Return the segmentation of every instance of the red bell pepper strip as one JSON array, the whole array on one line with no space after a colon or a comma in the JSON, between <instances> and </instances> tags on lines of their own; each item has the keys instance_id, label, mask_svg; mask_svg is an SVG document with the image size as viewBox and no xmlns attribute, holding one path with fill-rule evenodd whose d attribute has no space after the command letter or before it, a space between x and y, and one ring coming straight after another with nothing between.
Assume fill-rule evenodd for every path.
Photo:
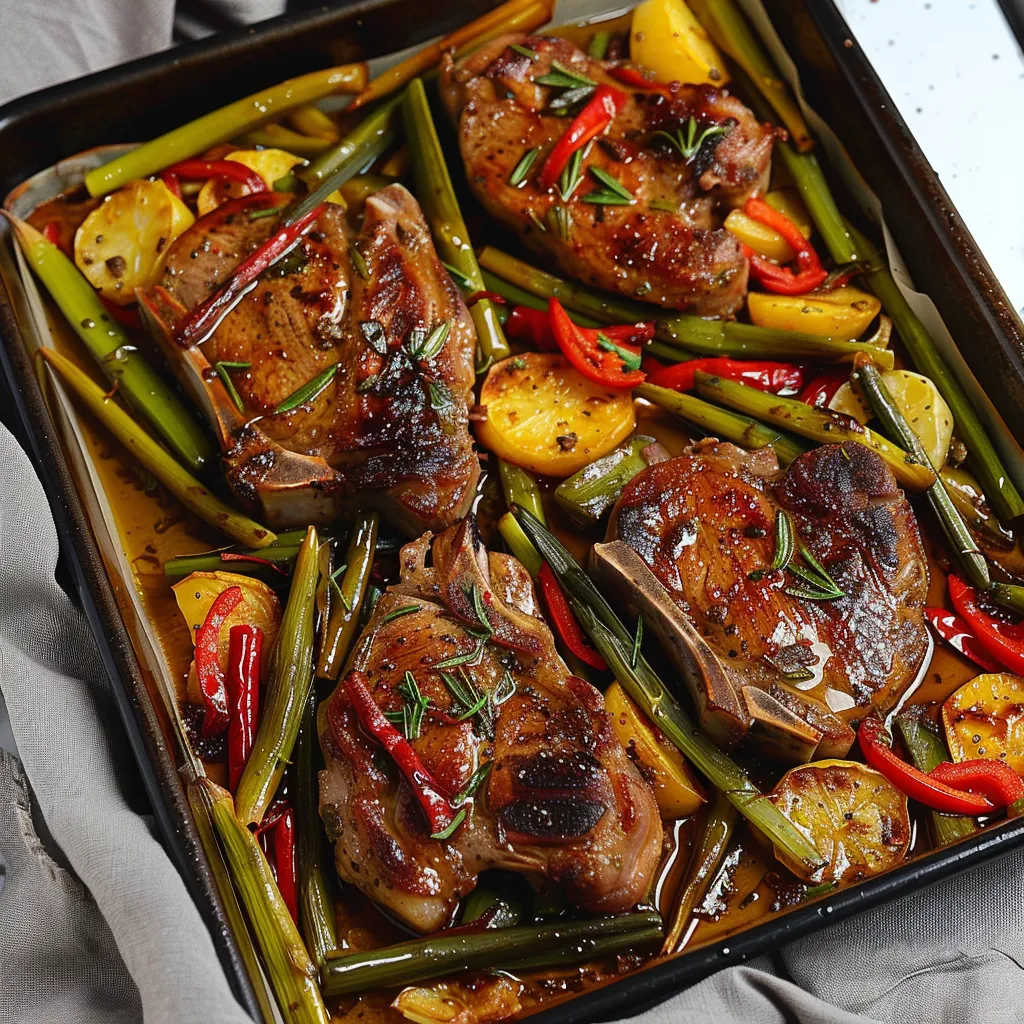
<instances>
[{"instance_id":1,"label":"red bell pepper strip","mask_svg":"<svg viewBox=\"0 0 1024 1024\"><path fill-rule=\"evenodd\" d=\"M288 572L280 566L269 560L255 555L224 551L219 553L219 560L226 562L241 562L257 564L265 566L275 571L284 576L288 576Z\"/></svg>"},{"instance_id":2,"label":"red bell pepper strip","mask_svg":"<svg viewBox=\"0 0 1024 1024\"><path fill-rule=\"evenodd\" d=\"M204 161L199 159L182 161L167 168L161 174L161 178L168 187L180 197L180 187L177 183L180 179L193 180L203 180L215 177L222 177L245 185L251 194L267 191L268 185L259 174L238 161L228 160ZM172 178L174 183L169 183L168 178Z\"/></svg>"},{"instance_id":3,"label":"red bell pepper strip","mask_svg":"<svg viewBox=\"0 0 1024 1024\"><path fill-rule=\"evenodd\" d=\"M182 191L178 175L165 171L160 174L160 179L170 192L180 200L182 197Z\"/></svg>"},{"instance_id":4,"label":"red bell pepper strip","mask_svg":"<svg viewBox=\"0 0 1024 1024\"><path fill-rule=\"evenodd\" d=\"M465 297L465 303L467 307L470 306L483 299L490 299L491 301L500 305L507 305L508 301L505 297L496 292L487 290L478 290Z\"/></svg>"},{"instance_id":5,"label":"red bell pepper strip","mask_svg":"<svg viewBox=\"0 0 1024 1024\"><path fill-rule=\"evenodd\" d=\"M229 790L236 793L238 783L253 746L258 724L259 678L260 658L263 634L261 629L247 624L231 626L229 633L229 653L226 685L230 708L227 743Z\"/></svg>"},{"instance_id":6,"label":"red bell pepper strip","mask_svg":"<svg viewBox=\"0 0 1024 1024\"><path fill-rule=\"evenodd\" d=\"M1024 798L1024 782L1014 769L1002 760L978 758L955 763L945 762L938 765L929 773L929 777L939 782L961 790L981 795L1000 808L1008 807L1016 801Z\"/></svg>"},{"instance_id":7,"label":"red bell pepper strip","mask_svg":"<svg viewBox=\"0 0 1024 1024\"><path fill-rule=\"evenodd\" d=\"M344 688L364 729L382 744L406 778L427 819L431 835L442 833L452 825L456 812L407 739L389 722L373 698L366 675L358 670L352 670L344 678Z\"/></svg>"},{"instance_id":8,"label":"red bell pepper strip","mask_svg":"<svg viewBox=\"0 0 1024 1024\"><path fill-rule=\"evenodd\" d=\"M955 614L943 608L925 607L924 613L935 632L953 648L987 672L1000 672L1004 667L989 655L977 640L966 621Z\"/></svg>"},{"instance_id":9,"label":"red bell pepper strip","mask_svg":"<svg viewBox=\"0 0 1024 1024\"><path fill-rule=\"evenodd\" d=\"M229 724L228 703L224 674L219 665L219 639L222 628L227 618L242 601L243 595L241 587L233 586L221 592L212 603L205 619L196 634L194 658L197 677L206 708L206 712L201 730L203 736L209 737L220 734Z\"/></svg>"},{"instance_id":10,"label":"red bell pepper strip","mask_svg":"<svg viewBox=\"0 0 1024 1024\"><path fill-rule=\"evenodd\" d=\"M647 378L641 369L641 350L638 346L616 342L603 329L586 329L574 324L556 297L549 301L549 319L556 343L571 365L587 378L606 387L628 389L635 387Z\"/></svg>"},{"instance_id":11,"label":"red bell pepper strip","mask_svg":"<svg viewBox=\"0 0 1024 1024\"><path fill-rule=\"evenodd\" d=\"M541 351L554 351L558 349L548 312L524 306L514 306L504 327L507 336L531 345ZM599 330L613 342L622 345L641 345L653 337L656 324L652 321L623 325L611 325L603 327ZM596 328L593 332L596 338Z\"/></svg>"},{"instance_id":12,"label":"red bell pepper strip","mask_svg":"<svg viewBox=\"0 0 1024 1024\"><path fill-rule=\"evenodd\" d=\"M607 73L612 77L630 86L641 89L660 92L667 95L670 91L669 86L649 77L635 67L628 65L618 65L607 69Z\"/></svg>"},{"instance_id":13,"label":"red bell pepper strip","mask_svg":"<svg viewBox=\"0 0 1024 1024\"><path fill-rule=\"evenodd\" d=\"M952 573L948 578L950 597L956 611L966 622L972 634L984 650L1004 668L1018 675L1024 675L1024 631L1019 627L1000 620L984 612L977 603L978 592Z\"/></svg>"},{"instance_id":14,"label":"red bell pepper strip","mask_svg":"<svg viewBox=\"0 0 1024 1024\"><path fill-rule=\"evenodd\" d=\"M61 232L59 223L56 221L50 221L43 228L42 234L50 243L59 247L61 240Z\"/></svg>"},{"instance_id":15,"label":"red bell pepper strip","mask_svg":"<svg viewBox=\"0 0 1024 1024\"><path fill-rule=\"evenodd\" d=\"M847 373L843 371L832 371L834 372L820 374L810 380L798 397L798 400L815 408L823 408L827 406L840 388L849 378Z\"/></svg>"},{"instance_id":16,"label":"red bell pepper strip","mask_svg":"<svg viewBox=\"0 0 1024 1024\"><path fill-rule=\"evenodd\" d=\"M320 204L296 222L282 226L240 264L226 282L198 306L175 327L177 343L187 348L200 341L214 330L249 286L267 269L294 247L324 211L324 204ZM266 193L269 199L275 198L273 193Z\"/></svg>"},{"instance_id":17,"label":"red bell pepper strip","mask_svg":"<svg viewBox=\"0 0 1024 1024\"><path fill-rule=\"evenodd\" d=\"M608 667L601 655L588 643L573 614L572 610L559 585L556 576L546 561L542 566L537 577L549 616L557 634L572 653L583 662L596 670L605 671Z\"/></svg>"},{"instance_id":18,"label":"red bell pepper strip","mask_svg":"<svg viewBox=\"0 0 1024 1024\"><path fill-rule=\"evenodd\" d=\"M137 303L124 306L120 306L98 294L100 301L112 318L122 326L131 329L142 329L144 325Z\"/></svg>"},{"instance_id":19,"label":"red bell pepper strip","mask_svg":"<svg viewBox=\"0 0 1024 1024\"><path fill-rule=\"evenodd\" d=\"M294 921L298 924L297 874L296 837L295 830L294 811L291 806L286 806L273 829L273 849L277 883L280 894Z\"/></svg>"},{"instance_id":20,"label":"red bell pepper strip","mask_svg":"<svg viewBox=\"0 0 1024 1024\"><path fill-rule=\"evenodd\" d=\"M743 250L750 263L752 276L768 290L779 294L798 295L812 291L824 282L829 274L822 265L817 253L793 221L758 197L750 197L743 208L748 217L778 232L794 250L799 271L796 275L791 269L776 264L744 245Z\"/></svg>"},{"instance_id":21,"label":"red bell pepper strip","mask_svg":"<svg viewBox=\"0 0 1024 1024\"><path fill-rule=\"evenodd\" d=\"M710 357L690 360L666 367L648 376L649 383L678 391L688 391L693 389L695 383L694 374L699 371L708 373L727 379L741 382L762 391L778 394L785 392L795 393L802 387L805 375L802 367L790 363L747 360L736 360L726 357Z\"/></svg>"},{"instance_id":22,"label":"red bell pepper strip","mask_svg":"<svg viewBox=\"0 0 1024 1024\"><path fill-rule=\"evenodd\" d=\"M891 748L891 739L880 718L872 714L862 720L858 733L858 740L866 762L887 778L889 782L906 795L930 808L947 814L974 816L992 813L997 807L984 796L965 792L931 777L898 757Z\"/></svg>"},{"instance_id":23,"label":"red bell pepper strip","mask_svg":"<svg viewBox=\"0 0 1024 1024\"><path fill-rule=\"evenodd\" d=\"M606 129L627 100L626 95L619 90L607 85L599 85L587 103L558 140L546 160L538 178L541 188L546 189L553 186L573 154Z\"/></svg>"}]
</instances>

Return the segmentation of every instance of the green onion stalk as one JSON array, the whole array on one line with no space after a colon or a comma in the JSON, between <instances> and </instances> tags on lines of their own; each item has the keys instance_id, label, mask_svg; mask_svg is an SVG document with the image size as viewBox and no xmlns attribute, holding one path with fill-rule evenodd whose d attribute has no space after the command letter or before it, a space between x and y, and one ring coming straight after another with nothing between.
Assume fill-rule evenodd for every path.
<instances>
[{"instance_id":1,"label":"green onion stalk","mask_svg":"<svg viewBox=\"0 0 1024 1024\"><path fill-rule=\"evenodd\" d=\"M272 657L270 671L261 710L261 718L253 749L240 780L236 797L236 808L240 822L246 826L259 824L280 782L285 768L290 761L313 682L313 657L316 589L319 576L318 566L319 544L316 530L310 526L295 562L290 590Z\"/></svg>"},{"instance_id":2,"label":"green onion stalk","mask_svg":"<svg viewBox=\"0 0 1024 1024\"><path fill-rule=\"evenodd\" d=\"M809 450L810 446L794 435L766 424L749 416L727 410L691 395L645 383L634 390L636 395L662 408L681 419L695 425L709 435L755 450L770 446L774 449L781 465L787 466L800 455Z\"/></svg>"},{"instance_id":3,"label":"green onion stalk","mask_svg":"<svg viewBox=\"0 0 1024 1024\"><path fill-rule=\"evenodd\" d=\"M498 465L503 494L508 508L515 506L525 508L541 522L546 523L541 492L534 477L525 470L503 459L498 459Z\"/></svg>"},{"instance_id":4,"label":"green onion stalk","mask_svg":"<svg viewBox=\"0 0 1024 1024\"><path fill-rule=\"evenodd\" d=\"M329 179L334 179L339 170L350 169L352 173L346 179L354 177L374 159L379 156L394 143L398 137L400 126L399 107L402 97L393 97L370 112L339 142L321 154L302 173L302 177L311 188L315 189ZM345 183L339 180L338 185Z\"/></svg>"},{"instance_id":5,"label":"green onion stalk","mask_svg":"<svg viewBox=\"0 0 1024 1024\"><path fill-rule=\"evenodd\" d=\"M542 567L542 559L536 548L525 533L512 512L507 512L499 520L497 526L499 532L508 550L527 570L532 578L536 578Z\"/></svg>"},{"instance_id":6,"label":"green onion stalk","mask_svg":"<svg viewBox=\"0 0 1024 1024\"><path fill-rule=\"evenodd\" d=\"M893 366L893 353L869 342L847 341L729 321L708 320L689 314L666 314L662 308L625 299L564 280L492 247L485 247L479 257L481 267L520 290L544 300L555 297L567 308L603 323L632 323L656 319L656 340L647 344L653 355L669 361L683 361L694 356L757 359L798 359L826 363L851 362L858 353L867 352L886 369Z\"/></svg>"},{"instance_id":7,"label":"green onion stalk","mask_svg":"<svg viewBox=\"0 0 1024 1024\"><path fill-rule=\"evenodd\" d=\"M332 999L372 989L404 986L463 971L517 971L564 966L595 960L629 950L639 950L662 939L661 917L649 911L597 919L526 925L447 935L443 932L380 949L328 957L322 975L323 995Z\"/></svg>"},{"instance_id":8,"label":"green onion stalk","mask_svg":"<svg viewBox=\"0 0 1024 1024\"><path fill-rule=\"evenodd\" d=\"M403 119L412 159L418 198L429 223L440 259L471 282L473 291L484 291L484 282L455 193L431 113L423 82L416 78L407 86L403 107ZM494 302L489 298L481 298L472 305L470 311L476 330L480 352L480 363L505 359L510 353Z\"/></svg>"},{"instance_id":9,"label":"green onion stalk","mask_svg":"<svg viewBox=\"0 0 1024 1024\"><path fill-rule=\"evenodd\" d=\"M165 575L169 582L174 583L195 572L229 571L273 582L280 582L283 578L281 573L289 571L298 553L299 544L273 545L263 549L253 549L227 553L258 558L264 561L248 562L236 559L221 559L221 551L192 555L180 556L167 560L163 567ZM262 563L269 562L269 566Z\"/></svg>"},{"instance_id":10,"label":"green onion stalk","mask_svg":"<svg viewBox=\"0 0 1024 1024\"><path fill-rule=\"evenodd\" d=\"M280 125L268 125L262 128L255 129L246 133L237 140L240 144L249 147L280 148L305 159L315 159L336 144L326 138L308 136Z\"/></svg>"},{"instance_id":11,"label":"green onion stalk","mask_svg":"<svg viewBox=\"0 0 1024 1024\"><path fill-rule=\"evenodd\" d=\"M935 725L921 715L919 708L903 711L896 719L902 739L914 765L918 770L928 773L940 764L951 761L945 741ZM976 831L977 825L971 818L944 814L937 811L931 811L931 821L936 841L942 846L970 835Z\"/></svg>"},{"instance_id":12,"label":"green onion stalk","mask_svg":"<svg viewBox=\"0 0 1024 1024\"><path fill-rule=\"evenodd\" d=\"M588 576L559 541L530 514L517 509L516 517L523 531L555 573L576 614L577 619L607 663L618 681L658 728L733 805L778 848L814 870L823 862L817 850L735 762L719 749L707 735L691 720L641 653L634 658L634 638Z\"/></svg>"},{"instance_id":13,"label":"green onion stalk","mask_svg":"<svg viewBox=\"0 0 1024 1024\"><path fill-rule=\"evenodd\" d=\"M912 455L887 441L881 436L840 415L817 409L795 399L784 398L765 393L753 387L698 371L695 375L696 390L700 396L767 423L778 425L788 431L822 444L837 444L847 441L855 441L871 449L884 460L901 486L912 491L925 491L935 482L935 473L927 463L923 464Z\"/></svg>"},{"instance_id":14,"label":"green onion stalk","mask_svg":"<svg viewBox=\"0 0 1024 1024\"><path fill-rule=\"evenodd\" d=\"M85 185L91 196L102 196L133 180L150 176L174 164L241 135L295 108L337 93L356 93L366 85L367 75L365 64L351 64L311 72L265 89L220 108L174 129L89 172L85 177Z\"/></svg>"},{"instance_id":15,"label":"green onion stalk","mask_svg":"<svg viewBox=\"0 0 1024 1024\"><path fill-rule=\"evenodd\" d=\"M323 637L316 672L318 678L337 681L359 627L361 610L367 591L375 557L379 519L377 512L363 512L356 516L345 555L340 583L332 578L329 596L329 612L326 624L322 627Z\"/></svg>"},{"instance_id":16,"label":"green onion stalk","mask_svg":"<svg viewBox=\"0 0 1024 1024\"><path fill-rule=\"evenodd\" d=\"M273 543L277 537L273 532L227 505L182 466L84 372L68 359L52 349L39 349L40 356L118 441L187 509L204 521L237 542L250 548L262 549Z\"/></svg>"},{"instance_id":17,"label":"green onion stalk","mask_svg":"<svg viewBox=\"0 0 1024 1024\"><path fill-rule=\"evenodd\" d=\"M509 304L522 306L546 312L549 304L543 299L498 276L490 271L482 267L481 272L486 290L494 292L506 299ZM604 322L593 317L589 317L574 310L567 310L573 322L580 326L591 328L598 327Z\"/></svg>"},{"instance_id":18,"label":"green onion stalk","mask_svg":"<svg viewBox=\"0 0 1024 1024\"><path fill-rule=\"evenodd\" d=\"M95 290L68 257L30 224L8 215L25 258L70 325L105 375L136 413L143 415L182 462L195 473L201 471L214 454L210 438L174 391L150 364L101 302Z\"/></svg>"},{"instance_id":19,"label":"green onion stalk","mask_svg":"<svg viewBox=\"0 0 1024 1024\"><path fill-rule=\"evenodd\" d=\"M290 1024L329 1024L330 1018L317 983L317 968L310 958L254 833L239 821L229 793L204 776L198 779L195 784L211 817L222 847L236 889L244 905L282 1016Z\"/></svg>"},{"instance_id":20,"label":"green onion stalk","mask_svg":"<svg viewBox=\"0 0 1024 1024\"><path fill-rule=\"evenodd\" d=\"M702 831L700 846L696 849L690 865L689 879L678 895L675 905L671 922L661 952L664 957L681 951L695 907L722 864L738 817L737 810L721 790L717 789Z\"/></svg>"}]
</instances>

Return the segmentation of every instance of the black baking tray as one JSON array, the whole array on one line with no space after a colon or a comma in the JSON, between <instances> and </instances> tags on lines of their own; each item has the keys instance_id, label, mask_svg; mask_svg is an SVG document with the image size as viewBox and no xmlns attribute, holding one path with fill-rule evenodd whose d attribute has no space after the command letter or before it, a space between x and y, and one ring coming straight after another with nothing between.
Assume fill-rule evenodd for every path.
<instances>
[{"instance_id":1,"label":"black baking tray","mask_svg":"<svg viewBox=\"0 0 1024 1024\"><path fill-rule=\"evenodd\" d=\"M485 0L427 4L419 0L366 0L349 6L317 9L140 60L20 99L0 109L0 195L60 159L96 145L151 137L209 109L294 74L343 61L369 58L419 42L478 15L491 5ZM767 10L801 74L806 95L825 120L832 124L886 210L887 221L918 288L931 295L954 338L970 340L963 353L979 382L1017 437L1024 425L1024 327L832 0L766 0ZM159 700L154 700L130 637L21 337L27 318L25 298L8 246L0 246L0 408L36 463L59 529L63 558L94 633L164 841L206 921L234 991L256 1021L264 1019L202 851L175 762L170 724ZM548 1024L608 1020L636 1013L714 971L764 953L837 921L1024 846L1024 819L1015 819L838 893L540 1012L535 1018Z\"/></svg>"}]
</instances>

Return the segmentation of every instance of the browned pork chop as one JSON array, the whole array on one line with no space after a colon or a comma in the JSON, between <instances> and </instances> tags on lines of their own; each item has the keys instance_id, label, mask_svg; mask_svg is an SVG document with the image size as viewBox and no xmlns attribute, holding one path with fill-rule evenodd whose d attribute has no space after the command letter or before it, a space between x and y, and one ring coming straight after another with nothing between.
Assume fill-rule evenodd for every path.
<instances>
[{"instance_id":1,"label":"browned pork chop","mask_svg":"<svg viewBox=\"0 0 1024 1024\"><path fill-rule=\"evenodd\" d=\"M409 787L379 745L361 728L343 683L320 710L319 731L327 768L321 774L321 814L333 843L338 874L420 931L436 930L449 919L460 897L474 888L479 872L492 867L540 874L561 885L574 904L597 913L627 910L645 897L661 854L662 828L654 796L611 730L601 694L591 684L572 675L555 650L552 634L540 617L529 576L516 559L484 550L469 519L433 539L428 536L405 547L402 554L402 582L381 597L349 664L367 675L376 702L385 712L402 710L403 696L396 690L410 672L429 703L414 749L448 797L460 792L479 765L492 766L467 819L450 840L434 840ZM468 718L452 694L451 680L490 696L483 712ZM491 640L484 641L473 588L488 620ZM465 657L463 663L442 668L444 662ZM432 546L432 567L423 565Z\"/></svg>"},{"instance_id":2,"label":"browned pork chop","mask_svg":"<svg viewBox=\"0 0 1024 1024\"><path fill-rule=\"evenodd\" d=\"M930 644L922 610L928 589L927 561L913 513L886 464L865 446L853 442L822 446L798 458L783 475L770 448L751 454L728 443L704 441L681 456L646 469L627 486L611 517L608 537L624 541L651 570L695 629L695 643L704 642L716 658L748 718L736 729L733 740L766 717L768 704L780 718L790 710L822 732L827 745L818 755L842 756L854 736L844 725L872 706L888 711L922 669ZM779 508L789 511L797 534L845 593L833 600L813 600L789 592L804 585L791 571L771 570ZM807 564L797 552L792 564Z\"/></svg>"},{"instance_id":3,"label":"browned pork chop","mask_svg":"<svg viewBox=\"0 0 1024 1024\"><path fill-rule=\"evenodd\" d=\"M468 410L473 382L474 327L461 297L438 259L418 204L406 189L396 183L369 197L359 235L351 239L343 209L330 203L298 248L267 272L206 341L185 351L170 337L170 327L214 291L246 255L276 229L274 217L251 217L275 200L252 196L226 203L199 220L170 246L160 284L141 299L170 361L219 431L229 484L243 500L259 509L271 527L327 523L352 503L376 505L411 534L444 527L466 513L473 498L479 467L468 431ZM319 394L287 411L273 412L296 391L336 365L335 376ZM447 340L430 358L416 359L417 348L440 325L448 325ZM243 368L224 367L243 404L239 410L215 369L218 364L243 364Z\"/></svg>"},{"instance_id":4,"label":"browned pork chop","mask_svg":"<svg viewBox=\"0 0 1024 1024\"><path fill-rule=\"evenodd\" d=\"M743 104L722 89L673 83L667 92L634 89L610 77L608 64L592 59L567 40L540 36L509 35L490 42L456 64L449 56L442 65L442 95L455 121L469 183L488 212L520 233L528 245L572 277L601 288L673 308L692 308L702 315L728 315L739 309L746 291L748 266L736 239L720 227L718 203L738 204L768 180L773 135ZM535 82L553 70L553 65L598 84L609 84L629 97L607 131L587 148L580 182L567 199L558 188L542 189L537 178L549 152L571 122L550 109L568 90ZM613 176L635 199L627 205L596 205L585 198L602 187L593 170ZM695 142L705 129L723 126L726 133L711 134L689 158L682 153L691 117L696 125ZM540 147L526 180L514 185L510 179L525 153ZM510 47L513 43L535 53L537 60ZM680 147L665 137L683 133Z\"/></svg>"}]
</instances>

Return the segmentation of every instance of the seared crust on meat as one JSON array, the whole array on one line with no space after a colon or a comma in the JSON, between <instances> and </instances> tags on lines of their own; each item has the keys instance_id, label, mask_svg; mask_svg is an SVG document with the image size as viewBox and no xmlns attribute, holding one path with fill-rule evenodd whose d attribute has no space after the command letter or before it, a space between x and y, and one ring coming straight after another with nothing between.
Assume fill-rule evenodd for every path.
<instances>
[{"instance_id":1,"label":"seared crust on meat","mask_svg":"<svg viewBox=\"0 0 1024 1024\"><path fill-rule=\"evenodd\" d=\"M715 87L672 85L668 92L633 90L610 77L606 65L587 56L569 41L550 37L511 35L493 41L457 63L447 56L441 68L442 96L456 124L468 181L489 214L520 233L527 244L570 276L597 287L673 308L691 308L702 315L728 315L740 308L746 291L748 267L736 238L719 227L718 203L738 204L767 181L773 136L740 101ZM550 70L553 61L574 73L625 92L629 98L606 133L588 147L583 178L568 200L557 189L543 190L536 179L546 157L571 121L549 112L548 103L562 91L533 82ZM631 205L594 205L583 198L600 184L588 171L594 167L615 177L636 199ZM727 126L727 132L709 137L691 159L685 158L662 133L684 132L691 116L700 127ZM509 180L522 155L540 146L531 174L517 187ZM567 210L568 237L561 236L551 210L559 206ZM536 62L509 47L516 42L538 54Z\"/></svg>"}]
</instances>

